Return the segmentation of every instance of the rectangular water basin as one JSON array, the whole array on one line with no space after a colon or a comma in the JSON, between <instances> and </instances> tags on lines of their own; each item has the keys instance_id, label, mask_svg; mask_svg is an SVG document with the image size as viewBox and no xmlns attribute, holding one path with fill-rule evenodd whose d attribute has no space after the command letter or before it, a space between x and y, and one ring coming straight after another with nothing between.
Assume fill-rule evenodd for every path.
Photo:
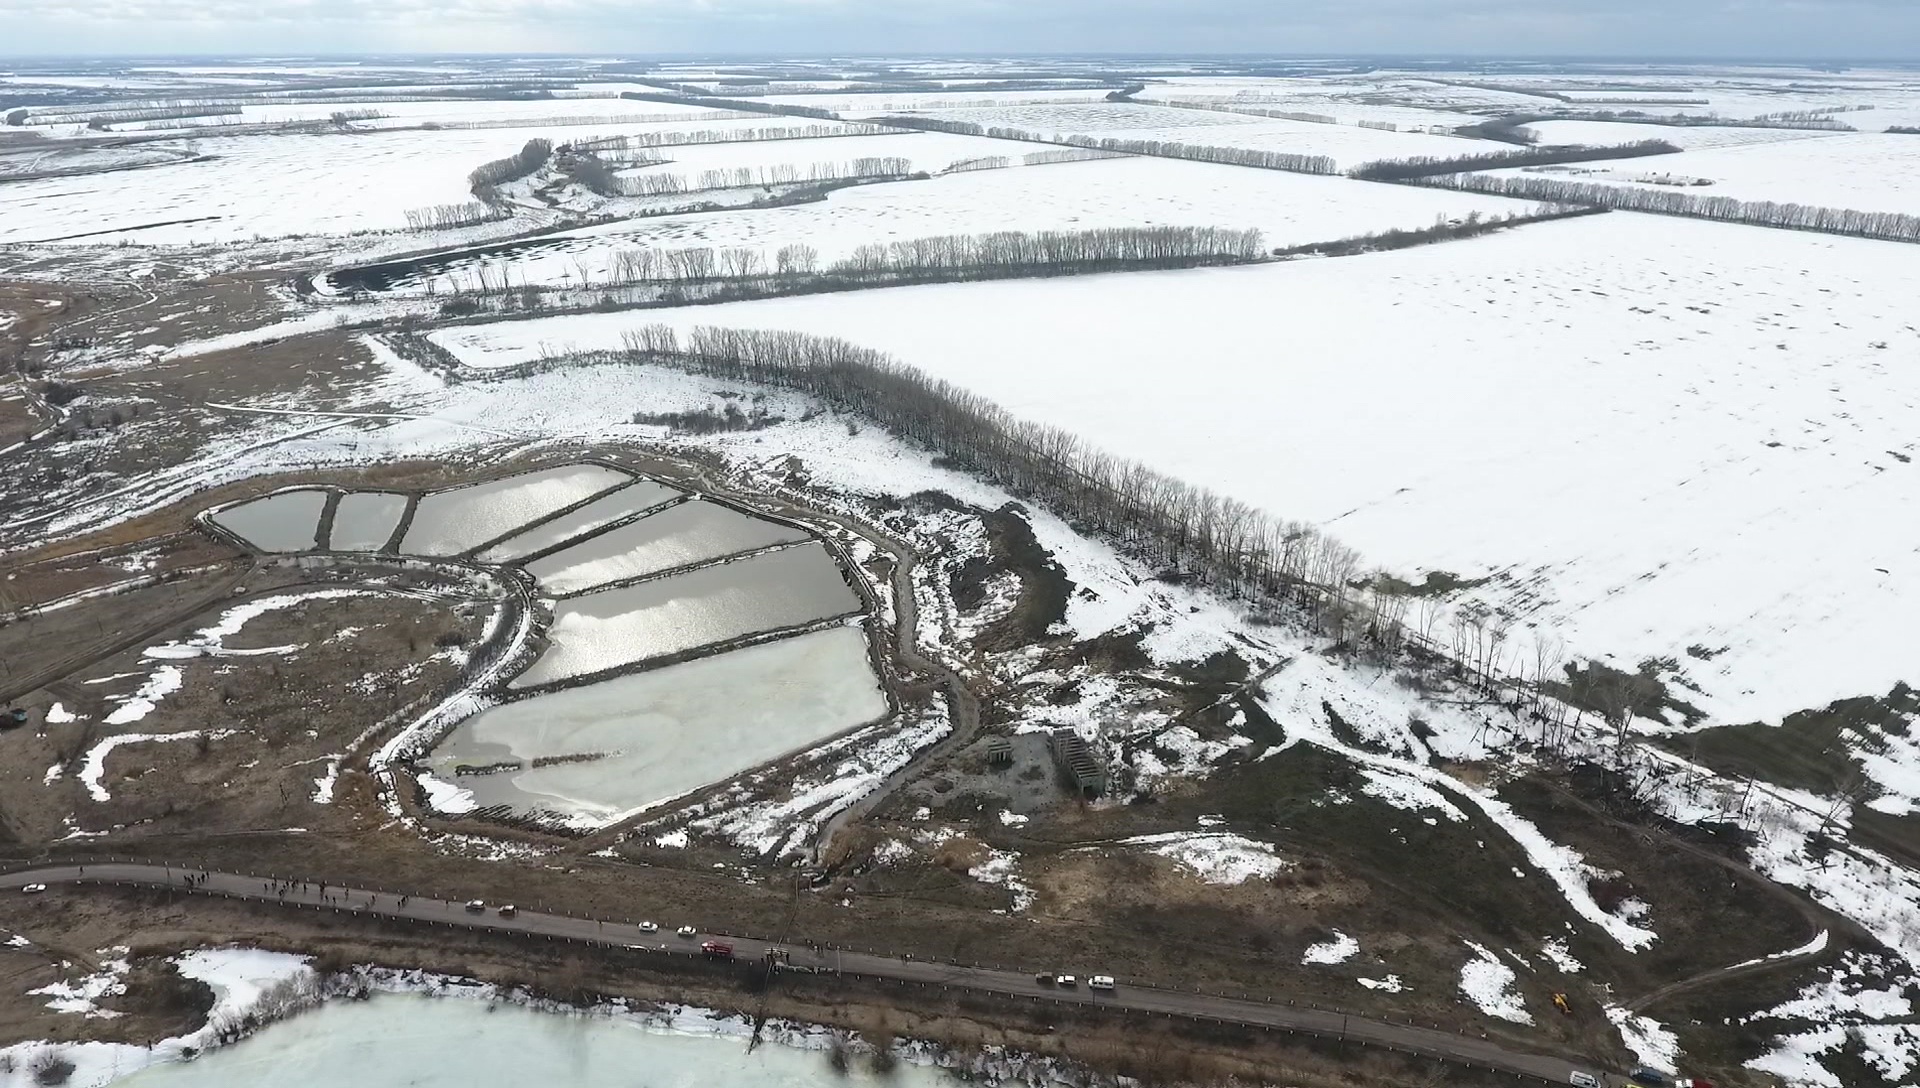
<instances>
[{"instance_id":1,"label":"rectangular water basin","mask_svg":"<svg viewBox=\"0 0 1920 1088\"><path fill-rule=\"evenodd\" d=\"M505 805L520 815L548 814L576 827L598 826L737 774L886 714L888 706L868 660L865 634L857 628L835 628L575 688L543 694L488 710L461 723L426 760L433 775L470 793L476 806Z\"/></svg>"},{"instance_id":2,"label":"rectangular water basin","mask_svg":"<svg viewBox=\"0 0 1920 1088\"><path fill-rule=\"evenodd\" d=\"M381 492L354 492L343 495L336 506L328 547L336 551L374 552L383 548L391 539L405 512L408 500L404 495Z\"/></svg>"},{"instance_id":3,"label":"rectangular water basin","mask_svg":"<svg viewBox=\"0 0 1920 1088\"><path fill-rule=\"evenodd\" d=\"M618 581L642 577L727 556L807 539L805 531L751 516L712 502L693 500L656 513L536 560L526 566L545 592L557 595L577 593Z\"/></svg>"},{"instance_id":4,"label":"rectangular water basin","mask_svg":"<svg viewBox=\"0 0 1920 1088\"><path fill-rule=\"evenodd\" d=\"M282 492L222 510L212 515L213 521L244 539L262 552L295 552L312 550L317 547L317 530L328 496L328 492L312 489L302 489Z\"/></svg>"},{"instance_id":5,"label":"rectangular water basin","mask_svg":"<svg viewBox=\"0 0 1920 1088\"><path fill-rule=\"evenodd\" d=\"M476 557L483 562L494 563L509 562L553 548L627 517L637 514L679 496L683 492L649 481L641 480L600 497L569 513L534 526L487 549Z\"/></svg>"},{"instance_id":6,"label":"rectangular water basin","mask_svg":"<svg viewBox=\"0 0 1920 1088\"><path fill-rule=\"evenodd\" d=\"M481 484L427 495L418 500L414 516L399 550L406 555L447 556L462 554L632 479L623 472L597 465L572 465L525 473Z\"/></svg>"},{"instance_id":7,"label":"rectangular water basin","mask_svg":"<svg viewBox=\"0 0 1920 1088\"><path fill-rule=\"evenodd\" d=\"M774 551L633 585L562 600L556 607L546 651L510 687L527 688L562 681L752 635L858 612L863 604L823 546L816 544Z\"/></svg>"}]
</instances>

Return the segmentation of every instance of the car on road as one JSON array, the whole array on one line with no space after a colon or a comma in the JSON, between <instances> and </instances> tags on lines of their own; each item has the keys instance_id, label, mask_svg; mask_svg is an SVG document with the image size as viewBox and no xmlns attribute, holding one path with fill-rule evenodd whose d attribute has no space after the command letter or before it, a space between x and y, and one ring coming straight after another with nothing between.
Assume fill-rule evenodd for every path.
<instances>
[{"instance_id":1,"label":"car on road","mask_svg":"<svg viewBox=\"0 0 1920 1088\"><path fill-rule=\"evenodd\" d=\"M1088 986L1090 990L1105 991L1114 991L1116 987L1115 981L1111 976L1101 975L1093 975L1088 980Z\"/></svg>"},{"instance_id":2,"label":"car on road","mask_svg":"<svg viewBox=\"0 0 1920 1088\"><path fill-rule=\"evenodd\" d=\"M1603 1081L1597 1076L1587 1072L1575 1070L1569 1073L1569 1083L1577 1088L1604 1088Z\"/></svg>"},{"instance_id":3,"label":"car on road","mask_svg":"<svg viewBox=\"0 0 1920 1088\"><path fill-rule=\"evenodd\" d=\"M497 912L500 917L507 918L513 918L517 913L517 907L513 904L506 904L499 907Z\"/></svg>"},{"instance_id":4,"label":"car on road","mask_svg":"<svg viewBox=\"0 0 1920 1088\"><path fill-rule=\"evenodd\" d=\"M702 953L711 958L722 959L732 959L734 955L734 946L729 942L714 940L710 940L702 943L701 947Z\"/></svg>"},{"instance_id":5,"label":"car on road","mask_svg":"<svg viewBox=\"0 0 1920 1088\"><path fill-rule=\"evenodd\" d=\"M1056 977L1056 985L1067 988L1072 988L1077 986L1077 980L1075 976L1068 974L1063 974Z\"/></svg>"},{"instance_id":6,"label":"car on road","mask_svg":"<svg viewBox=\"0 0 1920 1088\"><path fill-rule=\"evenodd\" d=\"M1673 1088L1673 1080L1667 1074L1649 1067L1640 1067L1630 1073L1628 1079L1635 1084L1640 1085L1644 1088Z\"/></svg>"},{"instance_id":7,"label":"car on road","mask_svg":"<svg viewBox=\"0 0 1920 1088\"><path fill-rule=\"evenodd\" d=\"M677 931L678 936L685 938L690 938L696 935L696 931L694 927L690 925L682 925Z\"/></svg>"},{"instance_id":8,"label":"car on road","mask_svg":"<svg viewBox=\"0 0 1920 1088\"><path fill-rule=\"evenodd\" d=\"M22 889L23 894L39 894L47 891L47 885L40 883L32 883L23 886Z\"/></svg>"},{"instance_id":9,"label":"car on road","mask_svg":"<svg viewBox=\"0 0 1920 1088\"><path fill-rule=\"evenodd\" d=\"M641 921L637 927L640 932L647 933L653 933L657 932L658 928L657 924L651 921Z\"/></svg>"},{"instance_id":10,"label":"car on road","mask_svg":"<svg viewBox=\"0 0 1920 1088\"><path fill-rule=\"evenodd\" d=\"M1050 972L1040 972L1035 974L1035 983L1042 985L1053 985L1055 981L1055 976Z\"/></svg>"},{"instance_id":11,"label":"car on road","mask_svg":"<svg viewBox=\"0 0 1920 1088\"><path fill-rule=\"evenodd\" d=\"M464 909L469 913L482 913L486 910L486 905L483 900L475 899L467 902Z\"/></svg>"}]
</instances>

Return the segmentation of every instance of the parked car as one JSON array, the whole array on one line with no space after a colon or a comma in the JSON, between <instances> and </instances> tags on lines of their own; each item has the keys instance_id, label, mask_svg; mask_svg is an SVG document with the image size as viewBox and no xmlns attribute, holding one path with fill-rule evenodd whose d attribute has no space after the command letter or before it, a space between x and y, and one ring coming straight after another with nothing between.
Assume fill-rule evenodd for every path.
<instances>
[{"instance_id":1,"label":"parked car","mask_svg":"<svg viewBox=\"0 0 1920 1088\"><path fill-rule=\"evenodd\" d=\"M480 899L469 900L465 905L465 910L469 913L483 913L486 908L486 904Z\"/></svg>"},{"instance_id":2,"label":"parked car","mask_svg":"<svg viewBox=\"0 0 1920 1088\"><path fill-rule=\"evenodd\" d=\"M1629 1074L1629 1080L1646 1088L1673 1088L1673 1081L1667 1074L1649 1067L1639 1067Z\"/></svg>"},{"instance_id":3,"label":"parked car","mask_svg":"<svg viewBox=\"0 0 1920 1088\"><path fill-rule=\"evenodd\" d=\"M694 927L690 925L683 925L677 929L677 935L683 938L690 938L696 935L696 931Z\"/></svg>"},{"instance_id":4,"label":"parked car","mask_svg":"<svg viewBox=\"0 0 1920 1088\"><path fill-rule=\"evenodd\" d=\"M1582 1071L1576 1070L1569 1073L1569 1083L1577 1088L1604 1088L1602 1080L1596 1075Z\"/></svg>"},{"instance_id":5,"label":"parked car","mask_svg":"<svg viewBox=\"0 0 1920 1088\"><path fill-rule=\"evenodd\" d=\"M1099 975L1093 975L1088 980L1089 989L1101 991L1112 991L1116 989L1115 981L1111 976Z\"/></svg>"},{"instance_id":6,"label":"parked car","mask_svg":"<svg viewBox=\"0 0 1920 1088\"><path fill-rule=\"evenodd\" d=\"M507 918L513 918L517 913L517 907L512 904L506 904L499 907L497 912L500 917Z\"/></svg>"},{"instance_id":7,"label":"parked car","mask_svg":"<svg viewBox=\"0 0 1920 1088\"><path fill-rule=\"evenodd\" d=\"M33 883L23 886L22 891L25 894L37 894L47 892L47 885L40 883Z\"/></svg>"},{"instance_id":8,"label":"parked car","mask_svg":"<svg viewBox=\"0 0 1920 1088\"><path fill-rule=\"evenodd\" d=\"M651 921L643 921L638 924L638 931L645 933L653 933L657 932L658 928L657 924Z\"/></svg>"}]
</instances>

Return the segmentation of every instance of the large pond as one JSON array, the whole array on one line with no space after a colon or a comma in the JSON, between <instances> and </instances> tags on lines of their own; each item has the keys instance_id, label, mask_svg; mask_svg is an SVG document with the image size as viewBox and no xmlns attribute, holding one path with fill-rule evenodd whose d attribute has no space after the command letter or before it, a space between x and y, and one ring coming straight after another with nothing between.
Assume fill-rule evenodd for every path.
<instances>
[{"instance_id":1,"label":"large pond","mask_svg":"<svg viewBox=\"0 0 1920 1088\"><path fill-rule=\"evenodd\" d=\"M418 501L412 521L398 550L405 555L452 556L479 547L633 479L617 470L597 465L572 465L513 476L477 485L426 495Z\"/></svg>"},{"instance_id":2,"label":"large pond","mask_svg":"<svg viewBox=\"0 0 1920 1088\"><path fill-rule=\"evenodd\" d=\"M838 627L655 670L537 696L489 710L460 724L425 762L435 775L468 791L478 807L504 805L517 814L553 816L577 826L598 826L729 777L886 714L888 705L869 663L865 635L858 629Z\"/></svg>"},{"instance_id":3,"label":"large pond","mask_svg":"<svg viewBox=\"0 0 1920 1088\"><path fill-rule=\"evenodd\" d=\"M694 499L558 551L526 565L545 592L557 595L578 593L618 581L642 577L750 551L808 539L804 531L742 513L715 503Z\"/></svg>"},{"instance_id":4,"label":"large pond","mask_svg":"<svg viewBox=\"0 0 1920 1088\"><path fill-rule=\"evenodd\" d=\"M845 1075L835 1071L822 1051L768 1043L749 1050L745 1038L685 1033L624 1018L545 1012L469 999L404 995L378 995L364 1002L333 1002L189 1063L156 1066L114 1082L119 1088L257 1088L277 1085L301 1088L758 1088L928 1088L959 1083L943 1071L903 1064L883 1078L855 1063Z\"/></svg>"},{"instance_id":5,"label":"large pond","mask_svg":"<svg viewBox=\"0 0 1920 1088\"><path fill-rule=\"evenodd\" d=\"M682 493L666 486L643 480L600 497L569 513L540 524L487 549L476 557L482 562L495 563L515 561L554 548L572 539L594 531L679 497Z\"/></svg>"},{"instance_id":6,"label":"large pond","mask_svg":"<svg viewBox=\"0 0 1920 1088\"><path fill-rule=\"evenodd\" d=\"M317 530L329 495L326 491L303 489L283 492L221 510L211 517L214 522L239 536L262 552L291 552L311 550L317 546Z\"/></svg>"},{"instance_id":7,"label":"large pond","mask_svg":"<svg viewBox=\"0 0 1920 1088\"><path fill-rule=\"evenodd\" d=\"M405 512L408 500L404 495L380 492L353 492L342 496L336 506L328 546L332 551L378 552L390 541Z\"/></svg>"},{"instance_id":8,"label":"large pond","mask_svg":"<svg viewBox=\"0 0 1920 1088\"><path fill-rule=\"evenodd\" d=\"M582 677L647 660L731 641L750 634L783 629L860 611L862 603L824 547L816 543L758 554L739 560L564 600L556 606L546 651L510 687L526 688Z\"/></svg>"}]
</instances>

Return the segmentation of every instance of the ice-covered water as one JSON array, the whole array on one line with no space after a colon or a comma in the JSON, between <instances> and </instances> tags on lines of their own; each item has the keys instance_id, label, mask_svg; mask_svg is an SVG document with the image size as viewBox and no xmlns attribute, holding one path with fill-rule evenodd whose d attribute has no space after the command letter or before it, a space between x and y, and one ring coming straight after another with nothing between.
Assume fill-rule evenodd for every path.
<instances>
[{"instance_id":1,"label":"ice-covered water","mask_svg":"<svg viewBox=\"0 0 1920 1088\"><path fill-rule=\"evenodd\" d=\"M858 611L862 604L822 545L814 544L775 551L630 586L593 593L559 602L549 631L550 645L537 661L509 686L525 688L587 675L649 659L725 642L745 635L784 628Z\"/></svg>"},{"instance_id":2,"label":"ice-covered water","mask_svg":"<svg viewBox=\"0 0 1920 1088\"><path fill-rule=\"evenodd\" d=\"M598 498L574 511L534 527L481 552L477 557L485 563L508 562L538 553L677 497L682 492L650 481L639 481Z\"/></svg>"},{"instance_id":3,"label":"ice-covered water","mask_svg":"<svg viewBox=\"0 0 1920 1088\"><path fill-rule=\"evenodd\" d=\"M526 525L631 480L626 474L600 465L572 465L523 474L421 497L400 549L402 554L439 556L456 555L492 541Z\"/></svg>"},{"instance_id":4,"label":"ice-covered water","mask_svg":"<svg viewBox=\"0 0 1920 1088\"><path fill-rule=\"evenodd\" d=\"M751 516L716 503L694 500L649 516L530 563L527 568L548 594L577 593L616 581L640 577L758 549L808 539L804 531Z\"/></svg>"},{"instance_id":5,"label":"ice-covered water","mask_svg":"<svg viewBox=\"0 0 1920 1088\"><path fill-rule=\"evenodd\" d=\"M729 777L885 714L888 706L868 661L865 635L857 629L839 627L652 671L542 695L486 711L459 725L427 762L437 777L458 783L479 806L510 805L517 813L551 812L577 825L598 825ZM455 768L495 766L517 762L521 770L461 775Z\"/></svg>"},{"instance_id":6,"label":"ice-covered water","mask_svg":"<svg viewBox=\"0 0 1920 1088\"><path fill-rule=\"evenodd\" d=\"M215 513L211 520L243 538L259 550L269 552L294 552L314 549L317 545L316 533L328 496L323 490L302 489L283 492L247 502Z\"/></svg>"},{"instance_id":7,"label":"ice-covered water","mask_svg":"<svg viewBox=\"0 0 1920 1088\"><path fill-rule=\"evenodd\" d=\"M122 1088L252 1088L263 1085L310 1086L352 1085L356 1088L730 1088L924 1088L958 1083L943 1071L904 1064L883 1079L854 1064L844 1076L833 1071L824 1051L764 1044L749 1051L745 1037L684 1032L623 1017L546 1012L459 998L382 994L363 1002L338 1001L274 1026L242 1042L186 1063L156 1066L114 1082Z\"/></svg>"},{"instance_id":8,"label":"ice-covered water","mask_svg":"<svg viewBox=\"0 0 1920 1088\"><path fill-rule=\"evenodd\" d=\"M336 551L376 551L387 545L405 512L408 499L404 495L381 492L354 492L343 495L336 507L330 535L329 548Z\"/></svg>"}]
</instances>

